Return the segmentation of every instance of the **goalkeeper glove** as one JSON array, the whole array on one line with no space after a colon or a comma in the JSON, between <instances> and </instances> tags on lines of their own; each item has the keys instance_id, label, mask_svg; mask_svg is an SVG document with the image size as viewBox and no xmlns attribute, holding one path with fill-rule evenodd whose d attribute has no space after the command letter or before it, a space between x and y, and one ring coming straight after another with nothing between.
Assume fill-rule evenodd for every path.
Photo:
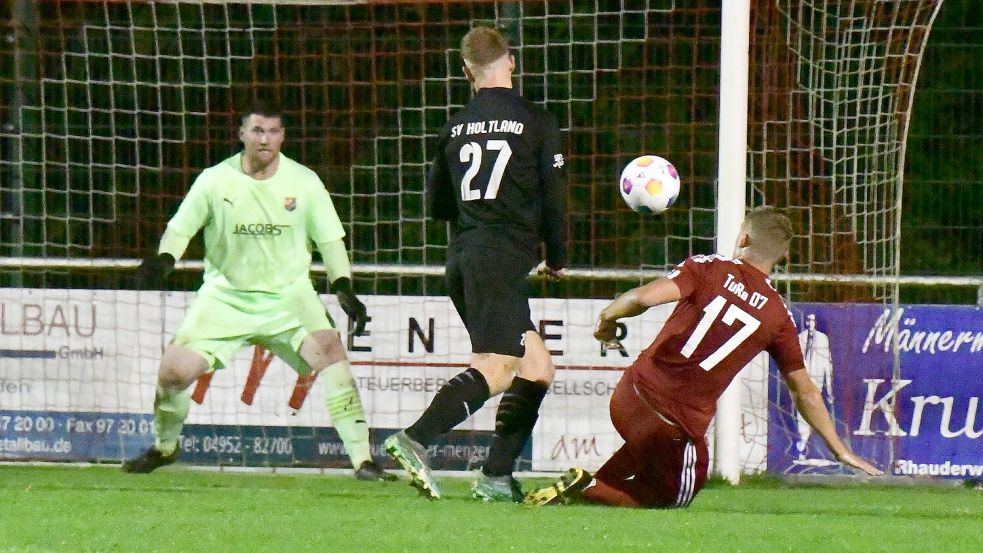
<instances>
[{"instance_id":1,"label":"goalkeeper glove","mask_svg":"<svg viewBox=\"0 0 983 553\"><path fill-rule=\"evenodd\" d=\"M354 333L357 337L363 334L368 318L365 305L358 299L353 290L351 280L346 277L342 277L329 284L330 291L335 294L342 308L354 325Z\"/></svg>"},{"instance_id":2,"label":"goalkeeper glove","mask_svg":"<svg viewBox=\"0 0 983 553\"><path fill-rule=\"evenodd\" d=\"M170 253L162 253L158 255L146 257L137 270L135 277L135 281L136 287L145 290L159 290L163 288L164 281L174 268L175 263L175 259Z\"/></svg>"}]
</instances>

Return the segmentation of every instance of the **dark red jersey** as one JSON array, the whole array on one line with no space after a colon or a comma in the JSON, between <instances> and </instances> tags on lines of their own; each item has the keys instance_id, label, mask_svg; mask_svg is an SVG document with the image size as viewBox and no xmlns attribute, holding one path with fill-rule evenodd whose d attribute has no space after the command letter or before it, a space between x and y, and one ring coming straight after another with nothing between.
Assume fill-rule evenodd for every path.
<instances>
[{"instance_id":1,"label":"dark red jersey","mask_svg":"<svg viewBox=\"0 0 983 553\"><path fill-rule=\"evenodd\" d=\"M667 275L680 288L681 298L659 335L628 370L639 392L661 413L681 425L690 436L698 439L704 435L715 412L717 400L740 370L762 351L768 351L776 361L781 371L787 373L803 368L804 364L795 326L786 305L765 274L751 265L721 255L692 256Z\"/></svg>"}]
</instances>

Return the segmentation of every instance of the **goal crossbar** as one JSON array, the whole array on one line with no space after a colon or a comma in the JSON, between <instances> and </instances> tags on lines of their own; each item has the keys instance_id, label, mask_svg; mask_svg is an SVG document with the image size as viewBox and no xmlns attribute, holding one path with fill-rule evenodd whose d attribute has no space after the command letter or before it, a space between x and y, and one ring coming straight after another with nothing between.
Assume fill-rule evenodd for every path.
<instances>
[{"instance_id":1,"label":"goal crossbar","mask_svg":"<svg viewBox=\"0 0 983 553\"><path fill-rule=\"evenodd\" d=\"M792 283L863 284L887 285L896 283L902 285L971 287L983 288L983 275L967 276L882 275L795 273L776 273L769 276L772 281ZM0 259L0 269L25 270L78 270L99 271L136 269L142 260L129 258L62 258L8 257ZM639 281L653 278L663 273L662 269L617 269L571 268L564 272L567 278L582 280ZM446 273L443 265L392 264L357 264L352 265L353 273L365 275L429 276L440 277ZM203 271L204 263L200 260L184 260L177 263L174 269L185 271ZM313 263L312 271L320 274L326 272L322 263Z\"/></svg>"}]
</instances>

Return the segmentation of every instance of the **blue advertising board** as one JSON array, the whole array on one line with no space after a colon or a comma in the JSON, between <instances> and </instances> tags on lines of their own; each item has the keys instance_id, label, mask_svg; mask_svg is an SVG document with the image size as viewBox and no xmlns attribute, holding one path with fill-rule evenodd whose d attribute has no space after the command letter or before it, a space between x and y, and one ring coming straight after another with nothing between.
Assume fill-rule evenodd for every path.
<instances>
[{"instance_id":1,"label":"blue advertising board","mask_svg":"<svg viewBox=\"0 0 983 553\"><path fill-rule=\"evenodd\" d=\"M889 475L976 479L983 478L983 410L979 409L983 391L983 308L970 306L904 306L894 310L881 305L819 304L795 304L794 308L807 367L836 421L838 433L857 453L873 461ZM768 471L783 473L833 473L846 471L798 415L776 368L772 363L769 379ZM899 372L895 372L894 342L899 346Z\"/></svg>"},{"instance_id":2,"label":"blue advertising board","mask_svg":"<svg viewBox=\"0 0 983 553\"><path fill-rule=\"evenodd\" d=\"M150 414L88 413L44 411L0 411L0 460L77 461L115 463L136 455L153 444L153 422ZM342 468L351 466L343 443L333 427L301 427L187 424L178 440L181 461L190 464L223 466L315 467ZM491 431L453 431L442 436L428 450L432 468L440 470L475 470L484 464L492 438ZM371 429L370 446L374 457L389 468L396 467L382 451L382 442L396 429ZM527 444L520 455L517 469L528 470L531 466L532 448Z\"/></svg>"}]
</instances>

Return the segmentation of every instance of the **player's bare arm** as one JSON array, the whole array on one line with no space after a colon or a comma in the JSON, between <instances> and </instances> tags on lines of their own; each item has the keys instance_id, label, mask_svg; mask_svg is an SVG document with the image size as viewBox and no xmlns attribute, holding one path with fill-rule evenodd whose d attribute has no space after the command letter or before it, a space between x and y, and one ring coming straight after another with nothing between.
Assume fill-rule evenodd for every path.
<instances>
[{"instance_id":1,"label":"player's bare arm","mask_svg":"<svg viewBox=\"0 0 983 553\"><path fill-rule=\"evenodd\" d=\"M642 286L632 289L618 297L602 310L598 318L593 336L607 348L615 349L621 347L616 337L616 323L620 318L632 317L642 314L650 307L679 300L681 296L680 288L671 279L660 277Z\"/></svg>"},{"instance_id":2,"label":"player's bare arm","mask_svg":"<svg viewBox=\"0 0 983 553\"><path fill-rule=\"evenodd\" d=\"M821 392L812 381L804 367L786 375L785 379L796 407L803 417L816 431L839 461L861 470L870 475L880 475L884 472L879 470L866 460L853 453L842 441L836 433L834 424L826 408Z\"/></svg>"}]
</instances>

